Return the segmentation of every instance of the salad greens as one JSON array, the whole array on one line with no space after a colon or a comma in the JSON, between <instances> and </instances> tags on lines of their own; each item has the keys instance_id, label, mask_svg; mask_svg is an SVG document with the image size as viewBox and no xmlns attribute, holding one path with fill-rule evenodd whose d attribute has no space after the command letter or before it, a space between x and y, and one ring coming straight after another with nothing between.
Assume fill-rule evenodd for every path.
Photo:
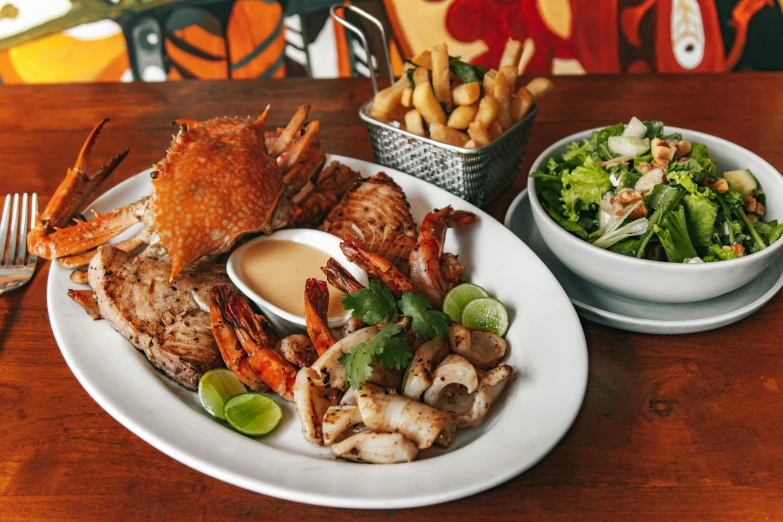
<instances>
[{"instance_id":1,"label":"salad greens","mask_svg":"<svg viewBox=\"0 0 783 522\"><path fill-rule=\"evenodd\" d=\"M592 133L590 139L569 143L560 158L550 158L545 167L532 175L536 180L536 191L543 208L556 223L570 233L598 247L627 256L672 262L714 262L734 259L763 249L779 240L783 234L783 223L761 221L765 213L766 195L749 170L719 172L706 146L684 140L680 133L665 135L662 121L641 121L634 118L627 124L619 123Z\"/></svg>"}]
</instances>

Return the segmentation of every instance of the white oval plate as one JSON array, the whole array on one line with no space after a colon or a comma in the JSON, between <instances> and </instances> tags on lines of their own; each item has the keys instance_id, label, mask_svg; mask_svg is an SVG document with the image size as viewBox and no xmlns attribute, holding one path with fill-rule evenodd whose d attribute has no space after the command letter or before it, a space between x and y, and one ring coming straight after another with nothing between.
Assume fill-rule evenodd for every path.
<instances>
[{"instance_id":1,"label":"white oval plate","mask_svg":"<svg viewBox=\"0 0 783 522\"><path fill-rule=\"evenodd\" d=\"M284 402L284 418L275 431L260 440L244 437L211 418L200 406L196 395L157 372L141 353L103 321L94 322L66 295L67 289L75 286L69 279L69 271L52 263L47 292L49 316L54 334L65 359L78 380L99 405L131 431L162 452L203 473L253 491L298 502L349 508L397 508L429 505L468 496L500 484L528 469L548 453L568 430L578 412L584 396L588 372L586 342L578 317L559 283L529 248L489 215L449 193L410 176L366 162L337 156L330 156L367 176L384 170L406 191L414 218L419 224L427 211L449 205L478 213L479 221L475 225L447 233L446 250L458 254L466 269L465 279L477 283L508 305L512 322L507 337L510 346L507 362L515 368L514 377L482 426L458 432L449 450L427 450L413 463L380 466L362 465L334 460L329 450L312 446L303 439L293 406ZM126 204L151 192L148 170L122 183L97 200L92 207L101 212Z\"/></svg>"},{"instance_id":2,"label":"white oval plate","mask_svg":"<svg viewBox=\"0 0 783 522\"><path fill-rule=\"evenodd\" d=\"M581 316L592 321L608 326L630 331L655 334L678 334L700 332L731 324L753 313L770 300L783 286L783 256L779 257L769 268L745 286L721 296L699 302L678 304L655 304L629 299L592 284L573 273L557 258L544 241L534 221L527 188L512 202L505 219L505 225L527 245L538 256L557 278Z\"/></svg>"}]
</instances>

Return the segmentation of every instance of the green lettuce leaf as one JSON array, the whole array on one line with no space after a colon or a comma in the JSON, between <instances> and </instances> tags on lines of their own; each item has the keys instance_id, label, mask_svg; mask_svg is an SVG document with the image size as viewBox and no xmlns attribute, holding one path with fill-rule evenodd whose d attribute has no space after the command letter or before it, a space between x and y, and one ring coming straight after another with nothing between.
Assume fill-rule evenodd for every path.
<instances>
[{"instance_id":1,"label":"green lettuce leaf","mask_svg":"<svg viewBox=\"0 0 783 522\"><path fill-rule=\"evenodd\" d=\"M632 257L635 257L638 250L641 241L637 238L627 238L607 248L608 250L616 253Z\"/></svg>"},{"instance_id":2,"label":"green lettuce leaf","mask_svg":"<svg viewBox=\"0 0 783 522\"><path fill-rule=\"evenodd\" d=\"M575 163L580 165L589 157L592 150L591 143L585 139L581 145L577 142L572 142L567 145L566 152L562 156L562 160L569 163Z\"/></svg>"},{"instance_id":3,"label":"green lettuce leaf","mask_svg":"<svg viewBox=\"0 0 783 522\"><path fill-rule=\"evenodd\" d=\"M678 206L682 198L686 192L681 189L667 185L662 184L658 184L653 189L651 193L645 197L645 205L653 211L649 218L649 226L646 233L641 239L636 255L637 258L643 258L647 244L655 231L656 227L674 208Z\"/></svg>"},{"instance_id":4,"label":"green lettuce leaf","mask_svg":"<svg viewBox=\"0 0 783 522\"><path fill-rule=\"evenodd\" d=\"M536 190L543 205L544 201L552 210L562 210L562 203L560 199L560 195L562 190L562 183L558 180L543 180L539 183L535 184L541 187Z\"/></svg>"},{"instance_id":5,"label":"green lettuce leaf","mask_svg":"<svg viewBox=\"0 0 783 522\"><path fill-rule=\"evenodd\" d=\"M662 134L664 126L663 122L659 120L650 120L642 122L647 128L647 132L644 137L651 140L655 138L660 138Z\"/></svg>"},{"instance_id":6,"label":"green lettuce leaf","mask_svg":"<svg viewBox=\"0 0 783 522\"><path fill-rule=\"evenodd\" d=\"M779 224L777 220L774 220L766 223L762 222L758 222L754 224L757 232L771 245L783 235L783 223Z\"/></svg>"},{"instance_id":7,"label":"green lettuce leaf","mask_svg":"<svg viewBox=\"0 0 783 522\"><path fill-rule=\"evenodd\" d=\"M666 177L670 185L673 184L679 185L692 195L703 198L713 198L715 193L714 191L707 189L700 190L700 188L694 180L694 175L692 172L684 170L677 170L679 171L667 172Z\"/></svg>"},{"instance_id":8,"label":"green lettuce leaf","mask_svg":"<svg viewBox=\"0 0 783 522\"><path fill-rule=\"evenodd\" d=\"M576 222L580 219L580 212L589 209L593 205L598 205L604 194L612 188L609 174L593 162L592 158L587 158L583 165L563 174L563 189L561 194L565 216L568 220Z\"/></svg>"},{"instance_id":9,"label":"green lettuce leaf","mask_svg":"<svg viewBox=\"0 0 783 522\"><path fill-rule=\"evenodd\" d=\"M697 253L690 239L685 214L684 207L680 206L675 210L670 212L656 229L656 233L666 253L669 262L682 263L685 259L697 257Z\"/></svg>"},{"instance_id":10,"label":"green lettuce leaf","mask_svg":"<svg viewBox=\"0 0 783 522\"><path fill-rule=\"evenodd\" d=\"M607 127L599 131L594 131L591 136L591 145L595 148L601 144L605 144L608 142L608 138L614 136L620 136L625 129L625 125L623 123L619 123L613 126Z\"/></svg>"},{"instance_id":11,"label":"green lettuce leaf","mask_svg":"<svg viewBox=\"0 0 783 522\"><path fill-rule=\"evenodd\" d=\"M542 205L549 215L556 223L567 231L586 241L589 235L585 228L581 225L579 223L568 220L555 212L546 205Z\"/></svg>"},{"instance_id":12,"label":"green lettuce leaf","mask_svg":"<svg viewBox=\"0 0 783 522\"><path fill-rule=\"evenodd\" d=\"M775 227L773 229L767 237L767 240L770 245L776 242L783 234L783 222Z\"/></svg>"},{"instance_id":13,"label":"green lettuce leaf","mask_svg":"<svg viewBox=\"0 0 783 522\"><path fill-rule=\"evenodd\" d=\"M691 240L694 246L699 247L706 247L710 245L717 217L718 210L718 206L710 200L698 197L691 194L686 194L682 200L687 220L687 225Z\"/></svg>"},{"instance_id":14,"label":"green lettuce leaf","mask_svg":"<svg viewBox=\"0 0 783 522\"><path fill-rule=\"evenodd\" d=\"M721 245L711 244L708 250L708 255L703 257L703 261L708 262L716 262L726 260L735 259L736 255L733 251L727 248L723 248Z\"/></svg>"},{"instance_id":15,"label":"green lettuce leaf","mask_svg":"<svg viewBox=\"0 0 783 522\"><path fill-rule=\"evenodd\" d=\"M710 174L715 172L715 167L709 154L706 146L702 144L693 144L689 157L695 159L701 166L704 172Z\"/></svg>"},{"instance_id":16,"label":"green lettuce leaf","mask_svg":"<svg viewBox=\"0 0 783 522\"><path fill-rule=\"evenodd\" d=\"M618 191L624 188L629 188L633 189L638 181L642 176L641 172L634 169L633 170L623 169L617 169L621 171L619 175L615 174L618 184L617 189Z\"/></svg>"}]
</instances>

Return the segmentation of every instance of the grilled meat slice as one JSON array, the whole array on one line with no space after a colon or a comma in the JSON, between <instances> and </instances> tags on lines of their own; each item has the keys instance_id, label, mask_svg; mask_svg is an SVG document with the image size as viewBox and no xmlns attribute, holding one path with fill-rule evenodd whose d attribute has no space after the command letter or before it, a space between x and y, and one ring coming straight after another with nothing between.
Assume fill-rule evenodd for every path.
<instances>
[{"instance_id":1,"label":"grilled meat slice","mask_svg":"<svg viewBox=\"0 0 783 522\"><path fill-rule=\"evenodd\" d=\"M95 298L94 292L91 290L78 290L68 289L68 296L75 302L80 305L89 316L94 320L102 319L99 308Z\"/></svg>"},{"instance_id":2,"label":"grilled meat slice","mask_svg":"<svg viewBox=\"0 0 783 522\"><path fill-rule=\"evenodd\" d=\"M201 265L197 268L183 270L170 284L171 264L143 256L134 257L110 245L99 248L89 267L89 283L95 294L100 313L110 324L137 348L143 351L152 364L184 387L195 390L202 373L223 363L212 333L208 308L210 289L217 284L232 285L222 267Z\"/></svg>"},{"instance_id":3,"label":"grilled meat slice","mask_svg":"<svg viewBox=\"0 0 783 522\"><path fill-rule=\"evenodd\" d=\"M407 273L408 258L416 242L417 232L415 223L410 213L410 206L402 189L385 173L379 173L374 176L358 180L356 184L331 211L319 229L344 239L349 235L357 237L368 249L395 264L403 273Z\"/></svg>"}]
</instances>

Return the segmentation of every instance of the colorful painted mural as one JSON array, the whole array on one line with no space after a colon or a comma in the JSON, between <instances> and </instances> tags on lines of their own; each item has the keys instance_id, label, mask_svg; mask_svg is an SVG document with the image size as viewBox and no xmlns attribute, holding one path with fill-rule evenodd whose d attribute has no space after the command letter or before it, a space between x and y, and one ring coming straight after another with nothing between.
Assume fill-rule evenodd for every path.
<instances>
[{"instance_id":1,"label":"colorful painted mural","mask_svg":"<svg viewBox=\"0 0 783 522\"><path fill-rule=\"evenodd\" d=\"M308 76L323 78L369 75L369 61L360 43L329 18L328 11L334 0L0 0L0 83L24 83L127 81ZM395 70L401 70L403 58L444 40L452 54L482 65L497 64L508 37L523 41L533 51L526 72L538 74L568 74L759 70L783 70L783 0L356 0L351 3L380 17L391 37L390 51ZM373 38L373 52L379 51L379 38Z\"/></svg>"}]
</instances>

